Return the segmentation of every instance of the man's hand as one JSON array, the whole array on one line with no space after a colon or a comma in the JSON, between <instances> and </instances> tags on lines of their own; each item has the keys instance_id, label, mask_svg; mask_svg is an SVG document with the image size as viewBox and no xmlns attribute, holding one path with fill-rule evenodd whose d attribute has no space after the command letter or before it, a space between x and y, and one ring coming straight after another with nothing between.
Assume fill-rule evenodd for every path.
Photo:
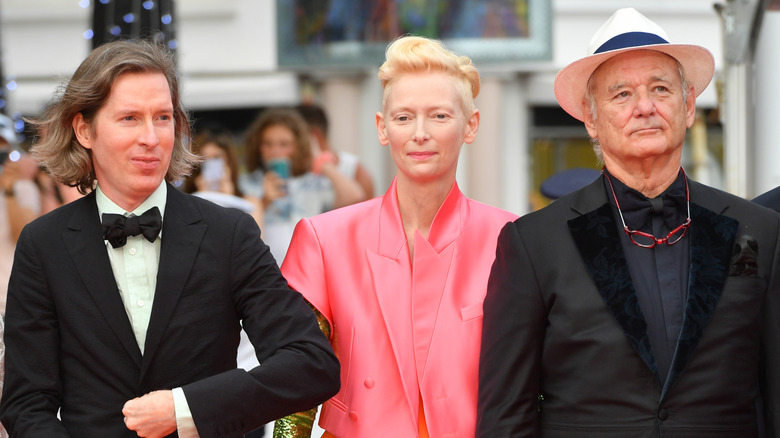
<instances>
[{"instance_id":1,"label":"man's hand","mask_svg":"<svg viewBox=\"0 0 780 438\"><path fill-rule=\"evenodd\" d=\"M161 390L152 392L141 397L130 400L126 402L122 410L124 416L124 420L127 428L136 432L139 437L152 438L159 438L164 437L176 431L177 427L173 397L172 391L168 390Z\"/></svg>"}]
</instances>

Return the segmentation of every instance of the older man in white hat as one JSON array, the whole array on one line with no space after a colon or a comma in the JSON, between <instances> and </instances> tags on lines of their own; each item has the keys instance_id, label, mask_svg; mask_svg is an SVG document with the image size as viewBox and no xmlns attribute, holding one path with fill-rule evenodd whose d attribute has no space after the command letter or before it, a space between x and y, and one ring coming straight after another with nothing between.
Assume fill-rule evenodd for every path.
<instances>
[{"instance_id":1,"label":"older man in white hat","mask_svg":"<svg viewBox=\"0 0 780 438\"><path fill-rule=\"evenodd\" d=\"M620 9L594 35L588 56L565 67L555 79L555 95L565 111L583 121L605 165L602 176L591 184L507 225L501 232L484 307L477 432L479 437L771 437L779 430L780 358L778 243L780 216L742 199L689 180L680 165L686 129L694 122L695 99L712 79L713 58L705 48L671 43L661 28L633 9Z\"/></svg>"}]
</instances>

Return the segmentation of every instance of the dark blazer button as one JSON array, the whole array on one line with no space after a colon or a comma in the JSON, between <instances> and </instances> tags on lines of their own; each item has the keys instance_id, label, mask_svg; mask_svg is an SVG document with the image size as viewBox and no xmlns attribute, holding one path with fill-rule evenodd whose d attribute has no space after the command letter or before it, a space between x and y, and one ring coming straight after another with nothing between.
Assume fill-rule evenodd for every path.
<instances>
[{"instance_id":1,"label":"dark blazer button","mask_svg":"<svg viewBox=\"0 0 780 438\"><path fill-rule=\"evenodd\" d=\"M658 413L658 418L662 421L663 421L667 420L668 416L668 413L666 409L660 409Z\"/></svg>"}]
</instances>

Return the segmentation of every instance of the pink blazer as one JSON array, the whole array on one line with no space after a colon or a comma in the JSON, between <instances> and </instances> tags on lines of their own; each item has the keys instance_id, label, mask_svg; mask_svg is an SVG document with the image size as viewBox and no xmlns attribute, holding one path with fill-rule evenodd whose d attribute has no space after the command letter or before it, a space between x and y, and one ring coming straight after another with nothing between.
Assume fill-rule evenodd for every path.
<instances>
[{"instance_id":1,"label":"pink blazer","mask_svg":"<svg viewBox=\"0 0 780 438\"><path fill-rule=\"evenodd\" d=\"M427 426L431 437L473 437L475 432L479 356L483 308L488 275L495 255L497 237L502 226L518 216L465 198L455 184L435 217L427 241L419 232L415 237L414 262L412 266L400 217L395 180L384 196L300 221L295 230L282 270L292 287L298 291L328 319L332 328L331 342L341 364L341 388L339 393L323 405L320 426L340 438L359 437L409 437L417 435L420 394L423 400Z\"/></svg>"}]
</instances>

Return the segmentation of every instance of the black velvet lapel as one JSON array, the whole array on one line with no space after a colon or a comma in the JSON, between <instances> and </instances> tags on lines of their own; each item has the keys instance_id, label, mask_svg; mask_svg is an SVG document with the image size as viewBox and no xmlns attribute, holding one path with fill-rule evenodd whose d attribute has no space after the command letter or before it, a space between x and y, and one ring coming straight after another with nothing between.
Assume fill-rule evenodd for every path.
<instances>
[{"instance_id":1,"label":"black velvet lapel","mask_svg":"<svg viewBox=\"0 0 780 438\"><path fill-rule=\"evenodd\" d=\"M607 202L602 207L568 221L569 228L590 275L610 312L621 326L629 342L654 375L658 376L658 371L648 335L646 322L641 312L631 278L626 258L622 249L611 205Z\"/></svg>"},{"instance_id":2,"label":"black velvet lapel","mask_svg":"<svg viewBox=\"0 0 780 438\"><path fill-rule=\"evenodd\" d=\"M716 308L729 272L729 265L739 224L737 220L715 213L691 202L690 254L689 287L684 319L671 369L662 396L666 395L684 370Z\"/></svg>"}]
</instances>

